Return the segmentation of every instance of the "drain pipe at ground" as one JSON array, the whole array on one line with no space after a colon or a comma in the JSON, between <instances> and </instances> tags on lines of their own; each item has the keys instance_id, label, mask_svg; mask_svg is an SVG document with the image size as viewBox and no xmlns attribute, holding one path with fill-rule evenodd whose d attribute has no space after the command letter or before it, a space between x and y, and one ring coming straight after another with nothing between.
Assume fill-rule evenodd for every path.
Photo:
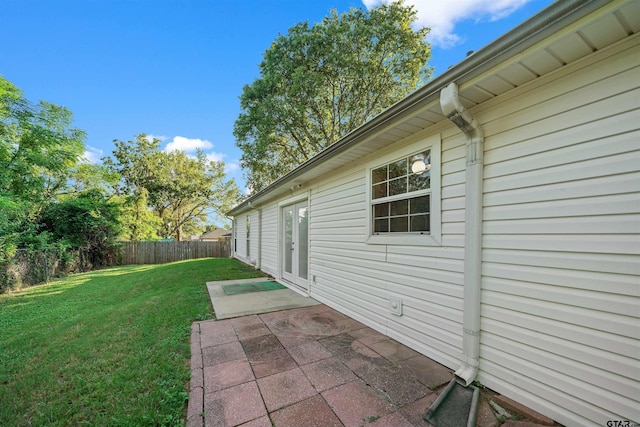
<instances>
[{"instance_id":1,"label":"drain pipe at ground","mask_svg":"<svg viewBox=\"0 0 640 427\"><path fill-rule=\"evenodd\" d=\"M480 334L480 300L481 286L482 222L483 170L484 133L477 121L462 105L458 96L458 87L455 83L451 83L440 91L440 102L441 108L446 117L454 123L466 135L465 206L464 288L463 319L463 363L455 372L456 376L464 381L467 386L474 381L478 371L479 362Z\"/></svg>"}]
</instances>

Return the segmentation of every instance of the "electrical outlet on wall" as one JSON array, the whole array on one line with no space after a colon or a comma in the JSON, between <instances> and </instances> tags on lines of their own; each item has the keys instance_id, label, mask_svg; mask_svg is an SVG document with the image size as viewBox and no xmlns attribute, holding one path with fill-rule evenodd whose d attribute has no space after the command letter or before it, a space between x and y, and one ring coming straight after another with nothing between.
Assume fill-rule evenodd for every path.
<instances>
[{"instance_id":1,"label":"electrical outlet on wall","mask_svg":"<svg viewBox=\"0 0 640 427\"><path fill-rule=\"evenodd\" d=\"M388 306L391 313L395 315L400 316L402 315L402 308L403 304L401 299L396 297L389 297L388 302Z\"/></svg>"}]
</instances>

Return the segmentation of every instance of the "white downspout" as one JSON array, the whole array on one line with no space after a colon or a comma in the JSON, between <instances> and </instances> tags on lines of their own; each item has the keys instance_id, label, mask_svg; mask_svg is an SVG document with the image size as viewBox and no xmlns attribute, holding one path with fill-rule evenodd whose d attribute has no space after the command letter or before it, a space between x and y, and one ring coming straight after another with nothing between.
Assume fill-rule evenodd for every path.
<instances>
[{"instance_id":1,"label":"white downspout","mask_svg":"<svg viewBox=\"0 0 640 427\"><path fill-rule=\"evenodd\" d=\"M483 158L483 150L484 136L482 128L461 103L458 96L458 88L455 83L451 83L440 91L440 102L442 111L466 136L465 203L464 292L463 315L463 364L456 370L455 375L463 380L467 386L474 381L478 371L480 342L480 313L482 234Z\"/></svg>"}]
</instances>

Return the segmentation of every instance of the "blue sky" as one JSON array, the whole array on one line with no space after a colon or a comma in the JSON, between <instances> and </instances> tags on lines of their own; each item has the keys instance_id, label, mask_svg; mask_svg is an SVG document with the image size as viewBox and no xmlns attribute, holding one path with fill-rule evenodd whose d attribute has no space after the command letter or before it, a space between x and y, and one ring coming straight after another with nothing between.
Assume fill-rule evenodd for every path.
<instances>
[{"instance_id":1,"label":"blue sky","mask_svg":"<svg viewBox=\"0 0 640 427\"><path fill-rule=\"evenodd\" d=\"M234 146L233 125L239 113L239 99L244 85L252 83L257 77L262 55L279 33L284 35L290 27L301 21L318 22L333 9L343 12L352 7L373 7L388 0L127 0L2 0L0 18L0 74L23 90L30 101L43 100L68 107L74 114L75 126L87 132L87 157L94 160L112 153L114 139L127 140L142 132L163 138L163 145L187 151L200 147L213 158L225 161L228 173L244 188L244 182L237 163L242 153ZM548 0L405 0L416 5L422 25L431 27L432 58L430 64L438 75L463 59L468 51L477 50L552 3Z\"/></svg>"}]
</instances>

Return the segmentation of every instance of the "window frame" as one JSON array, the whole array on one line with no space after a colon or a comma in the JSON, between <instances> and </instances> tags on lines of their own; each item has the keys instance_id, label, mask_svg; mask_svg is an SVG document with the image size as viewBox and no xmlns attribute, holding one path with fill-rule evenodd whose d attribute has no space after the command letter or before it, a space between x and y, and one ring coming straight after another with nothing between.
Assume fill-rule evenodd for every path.
<instances>
[{"instance_id":1,"label":"window frame","mask_svg":"<svg viewBox=\"0 0 640 427\"><path fill-rule=\"evenodd\" d=\"M366 175L366 244L398 245L441 246L441 138L440 134L425 137L421 137L399 148L393 149L367 163L365 171ZM373 219L374 206L380 203L380 198L372 199L372 171L376 169L411 156L426 150L430 150L431 161L430 180L430 190L422 190L406 193L401 197L394 200L405 200L422 195L430 194L430 232L385 232L374 234Z\"/></svg>"}]
</instances>

